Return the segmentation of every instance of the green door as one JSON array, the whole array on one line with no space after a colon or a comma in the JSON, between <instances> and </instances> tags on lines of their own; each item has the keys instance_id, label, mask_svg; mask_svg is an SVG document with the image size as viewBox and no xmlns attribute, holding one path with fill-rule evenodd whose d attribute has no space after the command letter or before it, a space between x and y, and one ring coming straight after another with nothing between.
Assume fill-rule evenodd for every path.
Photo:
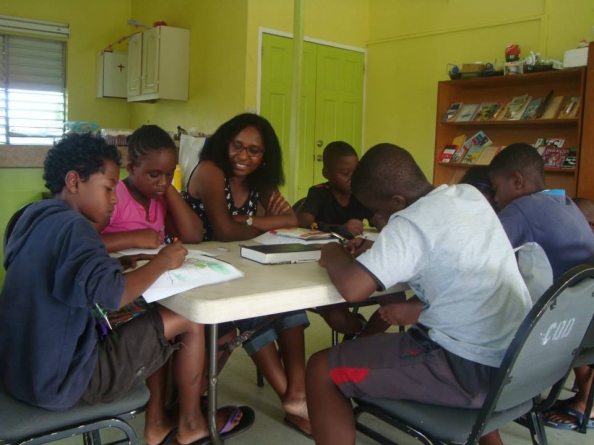
<instances>
[{"instance_id":1,"label":"green door","mask_svg":"<svg viewBox=\"0 0 594 445\"><path fill-rule=\"evenodd\" d=\"M332 141L342 140L352 145L359 154L361 154L363 90L364 54L319 44L317 61L316 99L314 156L317 164L313 170L314 175L313 179L314 183L323 182L321 157L325 146Z\"/></svg>"},{"instance_id":2,"label":"green door","mask_svg":"<svg viewBox=\"0 0 594 445\"><path fill-rule=\"evenodd\" d=\"M301 108L300 106L299 163L298 190L296 196L302 197L306 196L308 188L314 184L323 182L321 155L326 144L334 140L344 140L352 144L359 153L361 148L363 73L363 54L308 42L304 42ZM289 164L289 135L291 100L292 58L292 39L267 34L263 34L261 90L261 114L271 122L281 142L286 176L293 166Z\"/></svg>"}]
</instances>

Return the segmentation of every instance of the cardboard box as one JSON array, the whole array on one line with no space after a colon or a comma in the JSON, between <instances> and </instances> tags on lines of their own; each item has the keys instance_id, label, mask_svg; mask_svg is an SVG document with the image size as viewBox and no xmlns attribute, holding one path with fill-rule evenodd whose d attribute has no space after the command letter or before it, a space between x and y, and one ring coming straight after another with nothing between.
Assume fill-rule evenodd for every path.
<instances>
[{"instance_id":1,"label":"cardboard box","mask_svg":"<svg viewBox=\"0 0 594 445\"><path fill-rule=\"evenodd\" d=\"M566 68L583 66L587 66L588 52L588 48L587 47L583 48L580 48L566 51L564 55L563 67Z\"/></svg>"}]
</instances>

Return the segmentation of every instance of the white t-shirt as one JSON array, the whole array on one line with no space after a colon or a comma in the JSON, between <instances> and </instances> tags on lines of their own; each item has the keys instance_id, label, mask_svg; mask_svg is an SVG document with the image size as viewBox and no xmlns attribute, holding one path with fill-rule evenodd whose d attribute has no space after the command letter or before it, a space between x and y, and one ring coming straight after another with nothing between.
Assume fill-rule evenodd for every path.
<instances>
[{"instance_id":1,"label":"white t-shirt","mask_svg":"<svg viewBox=\"0 0 594 445\"><path fill-rule=\"evenodd\" d=\"M530 295L519 272L511 244L494 211L479 191L469 185L446 186L442 185L404 210L394 214L379 235L372 248L357 258L358 262L373 275L382 288L388 288L399 282L407 282L425 304L418 321L429 329L430 338L447 350L463 358L482 364L498 367L512 338L531 306Z\"/></svg>"}]
</instances>

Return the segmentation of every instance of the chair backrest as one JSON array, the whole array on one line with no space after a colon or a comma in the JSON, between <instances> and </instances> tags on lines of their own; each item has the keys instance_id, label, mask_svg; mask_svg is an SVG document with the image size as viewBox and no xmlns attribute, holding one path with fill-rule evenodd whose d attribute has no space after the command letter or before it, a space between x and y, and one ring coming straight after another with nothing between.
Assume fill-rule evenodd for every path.
<instances>
[{"instance_id":1,"label":"chair backrest","mask_svg":"<svg viewBox=\"0 0 594 445\"><path fill-rule=\"evenodd\" d=\"M30 203L23 206L16 211L10 219L6 227L4 232L3 243L3 251L5 252L9 237L10 237L18 221L22 215L25 211L32 203Z\"/></svg>"},{"instance_id":2,"label":"chair backrest","mask_svg":"<svg viewBox=\"0 0 594 445\"><path fill-rule=\"evenodd\" d=\"M535 304L519 328L507 351L494 382L479 416L486 418L494 411L503 411L525 402L539 395L567 376L579 352L582 341L593 320L594 314L594 266L584 265L572 269L557 280ZM475 428L479 428L482 422L477 420Z\"/></svg>"},{"instance_id":3,"label":"chair backrest","mask_svg":"<svg viewBox=\"0 0 594 445\"><path fill-rule=\"evenodd\" d=\"M296 214L300 213L302 207L306 200L306 198L302 198L298 200L297 200L293 206L292 205L293 210L295 213Z\"/></svg>"}]
</instances>

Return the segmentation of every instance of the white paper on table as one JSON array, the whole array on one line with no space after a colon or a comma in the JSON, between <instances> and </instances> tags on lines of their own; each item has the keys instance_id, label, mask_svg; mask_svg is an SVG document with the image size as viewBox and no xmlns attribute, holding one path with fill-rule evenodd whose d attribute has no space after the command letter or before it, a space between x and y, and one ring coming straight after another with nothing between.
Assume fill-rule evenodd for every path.
<instances>
[{"instance_id":1,"label":"white paper on table","mask_svg":"<svg viewBox=\"0 0 594 445\"><path fill-rule=\"evenodd\" d=\"M127 255L150 254L158 254L159 252L166 245L161 245L156 249L152 249L132 248L119 251L117 252L123 255ZM218 253L213 253L196 250L188 249L188 255L200 255L214 257L221 255Z\"/></svg>"},{"instance_id":2,"label":"white paper on table","mask_svg":"<svg viewBox=\"0 0 594 445\"><path fill-rule=\"evenodd\" d=\"M324 244L332 242L338 242L338 240L334 238L328 239L317 239L305 240L297 238L273 234L269 232L265 232L252 240L261 244L269 245L280 244L305 244L303 245L312 244Z\"/></svg>"},{"instance_id":3,"label":"white paper on table","mask_svg":"<svg viewBox=\"0 0 594 445\"><path fill-rule=\"evenodd\" d=\"M244 274L233 266L227 263L208 256L191 254L189 253L180 268L174 269L166 272L159 277L148 290L143 293L144 299L148 302L154 302L185 291L197 287L228 281L245 276Z\"/></svg>"}]
</instances>

